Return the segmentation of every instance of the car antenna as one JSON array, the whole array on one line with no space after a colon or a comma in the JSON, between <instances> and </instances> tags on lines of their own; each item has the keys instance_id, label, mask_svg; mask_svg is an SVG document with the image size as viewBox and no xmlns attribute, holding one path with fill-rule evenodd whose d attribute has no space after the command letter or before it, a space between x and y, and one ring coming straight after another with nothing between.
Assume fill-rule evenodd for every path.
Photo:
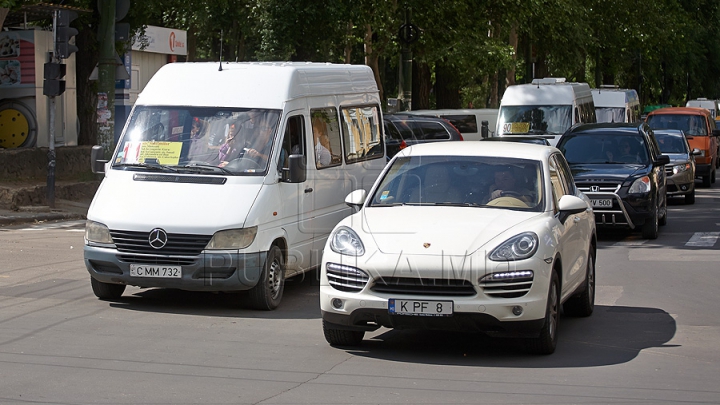
<instances>
[{"instance_id":1,"label":"car antenna","mask_svg":"<svg viewBox=\"0 0 720 405\"><path fill-rule=\"evenodd\" d=\"M222 54L223 36L223 31L221 28L221 34L220 49L220 53L219 71L222 71Z\"/></svg>"}]
</instances>

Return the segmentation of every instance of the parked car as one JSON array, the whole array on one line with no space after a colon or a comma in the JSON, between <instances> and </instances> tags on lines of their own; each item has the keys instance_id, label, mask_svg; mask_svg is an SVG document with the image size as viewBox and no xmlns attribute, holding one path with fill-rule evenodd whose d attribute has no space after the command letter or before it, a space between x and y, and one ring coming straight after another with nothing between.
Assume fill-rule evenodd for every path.
<instances>
[{"instance_id":1,"label":"parked car","mask_svg":"<svg viewBox=\"0 0 720 405\"><path fill-rule=\"evenodd\" d=\"M370 191L357 190L347 196L346 203L360 210L336 225L323 252L320 294L324 336L331 345L360 345L365 332L380 328L425 328L485 332L494 336L527 337L528 348L533 352L548 354L555 350L561 304L566 314L590 316L594 309L596 233L590 202L574 185L565 158L554 147L502 142L448 142L434 145L417 145L400 151L386 167Z\"/></svg>"},{"instance_id":2,"label":"parked car","mask_svg":"<svg viewBox=\"0 0 720 405\"><path fill-rule=\"evenodd\" d=\"M572 128L563 135L558 143L558 147L566 157L572 171L576 186L590 198L595 215L595 220L599 227L627 227L631 229L641 229L644 238L653 239L658 237L659 225L665 225L667 218L666 174L664 165L670 162L669 157L661 153L651 130L647 124L616 123L582 125Z\"/></svg>"},{"instance_id":3,"label":"parked car","mask_svg":"<svg viewBox=\"0 0 720 405\"><path fill-rule=\"evenodd\" d=\"M468 141L479 140L483 139L482 128L483 122L487 122L488 130L486 136L492 136L495 130L498 114L498 109L442 109L440 110L417 110L409 111L406 113L428 116L434 116L446 119L463 135L464 140Z\"/></svg>"},{"instance_id":4,"label":"parked car","mask_svg":"<svg viewBox=\"0 0 720 405\"><path fill-rule=\"evenodd\" d=\"M680 130L655 130L654 135L661 152L670 158L670 164L665 166L667 178L667 196L684 196L686 204L694 204L695 200L695 161L694 156L699 155L700 151L697 149L690 149L689 144L684 133Z\"/></svg>"},{"instance_id":5,"label":"parked car","mask_svg":"<svg viewBox=\"0 0 720 405\"><path fill-rule=\"evenodd\" d=\"M410 114L384 114L384 129L387 155L389 159L399 151L409 146L419 143L445 141L462 141L463 138L459 130L452 125L448 120L438 117L414 115Z\"/></svg>"},{"instance_id":6,"label":"parked car","mask_svg":"<svg viewBox=\"0 0 720 405\"><path fill-rule=\"evenodd\" d=\"M534 144L550 146L550 142L545 138L541 137L525 136L515 136L509 137L492 137L481 139L483 141L490 141L513 142L527 143Z\"/></svg>"},{"instance_id":7,"label":"parked car","mask_svg":"<svg viewBox=\"0 0 720 405\"><path fill-rule=\"evenodd\" d=\"M699 149L701 153L696 158L696 176L700 177L704 187L709 187L715 182L716 174L716 168L720 167L718 135L720 137L720 130L716 129L716 124L709 111L705 108L687 107L671 107L654 110L648 114L647 123L654 129L681 129L687 137L690 147Z\"/></svg>"}]
</instances>

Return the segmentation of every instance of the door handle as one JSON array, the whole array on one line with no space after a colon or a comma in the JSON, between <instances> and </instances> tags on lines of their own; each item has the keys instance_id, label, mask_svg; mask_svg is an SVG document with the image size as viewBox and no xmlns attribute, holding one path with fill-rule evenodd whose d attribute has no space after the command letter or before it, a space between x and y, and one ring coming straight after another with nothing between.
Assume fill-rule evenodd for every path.
<instances>
[{"instance_id":1,"label":"door handle","mask_svg":"<svg viewBox=\"0 0 720 405\"><path fill-rule=\"evenodd\" d=\"M313 192L313 188L309 188L311 187L307 188L303 191L306 193L310 193Z\"/></svg>"}]
</instances>

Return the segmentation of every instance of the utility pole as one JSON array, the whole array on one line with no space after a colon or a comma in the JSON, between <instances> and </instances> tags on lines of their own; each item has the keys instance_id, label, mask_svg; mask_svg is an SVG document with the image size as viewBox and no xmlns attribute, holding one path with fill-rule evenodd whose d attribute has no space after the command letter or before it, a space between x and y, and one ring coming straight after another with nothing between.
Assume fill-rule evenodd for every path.
<instances>
[{"instance_id":1,"label":"utility pole","mask_svg":"<svg viewBox=\"0 0 720 405\"><path fill-rule=\"evenodd\" d=\"M106 100L106 109L105 114L98 124L98 136L97 143L103 147L105 158L110 160L114 147L114 128L115 110L114 106L115 98L116 63L115 40L116 0L104 0L98 2L100 17L98 36L99 48L99 60L98 67L99 91L98 96L99 100Z\"/></svg>"},{"instance_id":2,"label":"utility pole","mask_svg":"<svg viewBox=\"0 0 720 405\"><path fill-rule=\"evenodd\" d=\"M420 29L411 22L411 8L406 5L404 10L405 12L405 22L401 25L398 36L402 44L401 62L399 66L400 71L399 78L399 95L402 105L399 111L411 111L412 91L412 65L413 57L410 45L419 39Z\"/></svg>"}]
</instances>

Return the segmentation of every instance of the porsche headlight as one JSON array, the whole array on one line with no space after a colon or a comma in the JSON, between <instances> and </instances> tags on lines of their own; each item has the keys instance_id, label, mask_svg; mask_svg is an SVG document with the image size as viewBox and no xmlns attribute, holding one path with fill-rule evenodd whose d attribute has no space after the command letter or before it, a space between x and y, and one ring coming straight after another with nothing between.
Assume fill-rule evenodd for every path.
<instances>
[{"instance_id":1,"label":"porsche headlight","mask_svg":"<svg viewBox=\"0 0 720 405\"><path fill-rule=\"evenodd\" d=\"M647 176L643 176L643 177L636 179L631 186L628 192L631 193L646 193L651 191L650 178Z\"/></svg>"},{"instance_id":2,"label":"porsche headlight","mask_svg":"<svg viewBox=\"0 0 720 405\"><path fill-rule=\"evenodd\" d=\"M364 246L357 233L350 228L341 225L331 236L330 239L330 247L334 252L345 255L354 256L362 256L365 252Z\"/></svg>"},{"instance_id":3,"label":"porsche headlight","mask_svg":"<svg viewBox=\"0 0 720 405\"><path fill-rule=\"evenodd\" d=\"M206 247L209 250L232 250L243 249L249 246L253 242L257 232L257 226L248 228L225 230L216 232Z\"/></svg>"},{"instance_id":4,"label":"porsche headlight","mask_svg":"<svg viewBox=\"0 0 720 405\"><path fill-rule=\"evenodd\" d=\"M495 261L510 261L526 259L534 255L538 248L538 236L532 232L526 232L515 236L507 240L494 249L489 255L489 259Z\"/></svg>"},{"instance_id":5,"label":"porsche headlight","mask_svg":"<svg viewBox=\"0 0 720 405\"><path fill-rule=\"evenodd\" d=\"M675 174L680 173L685 171L690 170L691 166L690 163L684 163L686 164L677 165L673 166L673 174Z\"/></svg>"},{"instance_id":6,"label":"porsche headlight","mask_svg":"<svg viewBox=\"0 0 720 405\"><path fill-rule=\"evenodd\" d=\"M86 221L85 237L86 241L94 243L108 244L112 244L114 243L110 234L109 229L106 225L93 221Z\"/></svg>"}]
</instances>

